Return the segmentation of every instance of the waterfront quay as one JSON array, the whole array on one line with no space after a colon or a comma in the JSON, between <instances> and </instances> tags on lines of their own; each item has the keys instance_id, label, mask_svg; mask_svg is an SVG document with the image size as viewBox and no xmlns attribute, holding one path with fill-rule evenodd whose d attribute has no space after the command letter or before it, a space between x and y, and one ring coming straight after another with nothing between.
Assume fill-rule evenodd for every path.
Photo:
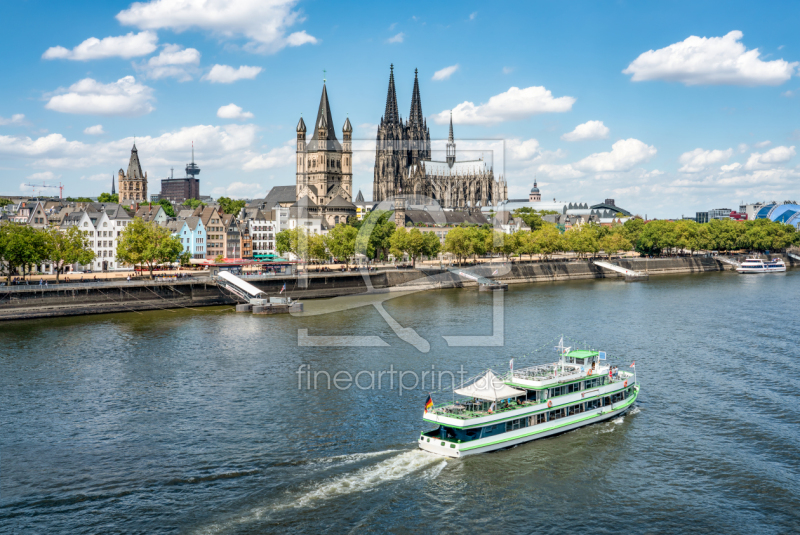
<instances>
[{"instance_id":1,"label":"waterfront quay","mask_svg":"<svg viewBox=\"0 0 800 535\"><path fill-rule=\"evenodd\" d=\"M28 319L119 312L130 312L238 304L238 298L218 287L212 277L206 275L168 280L164 277L153 279L139 278L131 281L111 280L100 282L0 287L0 320ZM250 276L246 280L270 296L290 295L294 300L326 298L374 292L410 289L416 290L439 289L477 286L476 282L449 269L421 265L418 269L384 269L363 274L359 272L310 272L292 276ZM496 264L480 265L462 269L509 284L549 282L586 279L625 278L621 274L595 265L590 259L564 261L507 263L501 275L493 276ZM620 259L615 264L628 270L654 275L699 273L734 270L734 265L724 262L717 257L698 256L694 257ZM788 267L797 267L800 262L791 257L783 255Z\"/></svg>"}]
</instances>

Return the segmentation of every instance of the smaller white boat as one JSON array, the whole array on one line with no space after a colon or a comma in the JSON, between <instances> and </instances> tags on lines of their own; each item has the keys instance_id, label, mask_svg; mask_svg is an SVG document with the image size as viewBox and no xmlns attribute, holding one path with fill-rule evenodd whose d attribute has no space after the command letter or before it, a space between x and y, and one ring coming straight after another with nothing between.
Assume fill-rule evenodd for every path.
<instances>
[{"instance_id":1,"label":"smaller white boat","mask_svg":"<svg viewBox=\"0 0 800 535\"><path fill-rule=\"evenodd\" d=\"M737 269L737 272L742 273L761 273L782 272L786 272L786 266L782 259L778 258L765 261L760 258L750 257L745 260Z\"/></svg>"}]
</instances>

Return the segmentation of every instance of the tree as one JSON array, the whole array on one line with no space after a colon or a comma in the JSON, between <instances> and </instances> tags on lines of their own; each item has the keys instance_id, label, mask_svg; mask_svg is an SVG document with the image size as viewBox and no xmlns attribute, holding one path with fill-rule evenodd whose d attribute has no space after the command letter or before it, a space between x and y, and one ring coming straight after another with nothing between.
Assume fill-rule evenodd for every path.
<instances>
[{"instance_id":1,"label":"tree","mask_svg":"<svg viewBox=\"0 0 800 535\"><path fill-rule=\"evenodd\" d=\"M358 232L355 228L344 223L340 223L330 230L325 237L325 246L332 256L340 260L344 259L347 268L349 266L349 260L355 253L356 236Z\"/></svg>"},{"instance_id":2,"label":"tree","mask_svg":"<svg viewBox=\"0 0 800 535\"><path fill-rule=\"evenodd\" d=\"M222 254L218 254L214 259L215 263L220 263L224 262L224 258Z\"/></svg>"},{"instance_id":3,"label":"tree","mask_svg":"<svg viewBox=\"0 0 800 535\"><path fill-rule=\"evenodd\" d=\"M10 274L21 267L23 278L26 271L30 272L32 266L38 265L47 258L47 251L46 242L44 237L45 233L26 225L12 223L0 227L3 236L0 240L2 249L0 256L8 265L7 282L10 282Z\"/></svg>"},{"instance_id":4,"label":"tree","mask_svg":"<svg viewBox=\"0 0 800 535\"><path fill-rule=\"evenodd\" d=\"M524 207L514 210L512 216L521 218L530 228L532 232L542 227L545 223L542 217L543 215L556 214L557 212L548 210L538 211L528 207Z\"/></svg>"},{"instance_id":5,"label":"tree","mask_svg":"<svg viewBox=\"0 0 800 535\"><path fill-rule=\"evenodd\" d=\"M477 256L481 256L485 255L487 251L486 236L490 231L490 229L483 229L479 227L472 226L467 228L466 230L469 243L469 253L473 255L474 259L477 260Z\"/></svg>"},{"instance_id":6,"label":"tree","mask_svg":"<svg viewBox=\"0 0 800 535\"><path fill-rule=\"evenodd\" d=\"M622 225L622 234L628 241L634 245L638 243L639 237L643 229L645 224L643 219L637 217L637 218L630 219Z\"/></svg>"},{"instance_id":7,"label":"tree","mask_svg":"<svg viewBox=\"0 0 800 535\"><path fill-rule=\"evenodd\" d=\"M420 255L424 254L425 248L425 242L423 234L418 228L413 228L408 232L407 251L412 258L412 265L416 268L416 260Z\"/></svg>"},{"instance_id":8,"label":"tree","mask_svg":"<svg viewBox=\"0 0 800 535\"><path fill-rule=\"evenodd\" d=\"M515 233L517 244L517 251L520 255L520 257L524 254L528 254L531 261L533 256L533 255L541 253L541 246L534 238L534 232L527 232L520 230Z\"/></svg>"},{"instance_id":9,"label":"tree","mask_svg":"<svg viewBox=\"0 0 800 535\"><path fill-rule=\"evenodd\" d=\"M439 238L435 232L424 232L423 235L423 249L422 254L430 259L436 257L439 253L441 249L441 242Z\"/></svg>"},{"instance_id":10,"label":"tree","mask_svg":"<svg viewBox=\"0 0 800 535\"><path fill-rule=\"evenodd\" d=\"M90 202L94 202L92 198L86 197L67 197L65 200L68 202L86 203Z\"/></svg>"},{"instance_id":11,"label":"tree","mask_svg":"<svg viewBox=\"0 0 800 535\"><path fill-rule=\"evenodd\" d=\"M358 234L356 242L356 252L365 255L369 258L385 258L388 254L390 247L390 239L396 228L395 223L387 218L393 212L380 210L376 210L369 213L364 220L353 222L348 222L348 224L358 229Z\"/></svg>"},{"instance_id":12,"label":"tree","mask_svg":"<svg viewBox=\"0 0 800 535\"><path fill-rule=\"evenodd\" d=\"M310 235L308 239L308 252L309 258L313 258L324 262L329 257L328 253L323 235Z\"/></svg>"},{"instance_id":13,"label":"tree","mask_svg":"<svg viewBox=\"0 0 800 535\"><path fill-rule=\"evenodd\" d=\"M391 254L398 258L402 259L403 255L408 251L408 231L403 227L399 227L392 235L390 239L390 250Z\"/></svg>"},{"instance_id":14,"label":"tree","mask_svg":"<svg viewBox=\"0 0 800 535\"><path fill-rule=\"evenodd\" d=\"M457 227L448 231L445 237L444 251L453 254L458 260L460 266L461 264L461 260L470 254L471 251L469 238L467 234L467 229L463 227Z\"/></svg>"},{"instance_id":15,"label":"tree","mask_svg":"<svg viewBox=\"0 0 800 535\"><path fill-rule=\"evenodd\" d=\"M206 204L198 199L186 199L182 204L182 206L188 207L192 209L195 209L200 206L206 206Z\"/></svg>"},{"instance_id":16,"label":"tree","mask_svg":"<svg viewBox=\"0 0 800 535\"><path fill-rule=\"evenodd\" d=\"M45 230L45 238L46 256L54 266L56 274L57 282L65 266L77 263L88 265L94 260L95 254L90 247L90 241L86 233L76 226L71 226L63 233L56 227L51 227Z\"/></svg>"},{"instance_id":17,"label":"tree","mask_svg":"<svg viewBox=\"0 0 800 535\"><path fill-rule=\"evenodd\" d=\"M119 204L119 194L111 194L103 192L98 197L98 202L103 203L112 203Z\"/></svg>"},{"instance_id":18,"label":"tree","mask_svg":"<svg viewBox=\"0 0 800 535\"><path fill-rule=\"evenodd\" d=\"M532 238L536 244L533 246L538 248L539 252L547 258L551 257L554 253L559 252L564 250L564 241L560 232L554 225L545 225L534 233Z\"/></svg>"},{"instance_id":19,"label":"tree","mask_svg":"<svg viewBox=\"0 0 800 535\"><path fill-rule=\"evenodd\" d=\"M135 218L131 223L127 225L120 235L116 252L117 261L129 264L147 266L152 279L153 270L157 265L175 262L183 252L184 248L179 237L173 236L167 228L159 226L153 222L145 222L140 218Z\"/></svg>"},{"instance_id":20,"label":"tree","mask_svg":"<svg viewBox=\"0 0 800 535\"><path fill-rule=\"evenodd\" d=\"M221 211L227 214L238 214L242 208L246 206L246 201L242 200L234 200L230 198L224 196L217 199Z\"/></svg>"},{"instance_id":21,"label":"tree","mask_svg":"<svg viewBox=\"0 0 800 535\"><path fill-rule=\"evenodd\" d=\"M14 202L7 198L0 198L0 207L3 207L10 204L14 204L12 203Z\"/></svg>"},{"instance_id":22,"label":"tree","mask_svg":"<svg viewBox=\"0 0 800 535\"><path fill-rule=\"evenodd\" d=\"M176 217L176 214L174 210L173 204L167 199L159 199L158 204L162 206L165 212L168 217Z\"/></svg>"},{"instance_id":23,"label":"tree","mask_svg":"<svg viewBox=\"0 0 800 535\"><path fill-rule=\"evenodd\" d=\"M605 236L599 240L599 246L609 257L620 251L628 251L632 249L632 245L621 232L614 232Z\"/></svg>"}]
</instances>

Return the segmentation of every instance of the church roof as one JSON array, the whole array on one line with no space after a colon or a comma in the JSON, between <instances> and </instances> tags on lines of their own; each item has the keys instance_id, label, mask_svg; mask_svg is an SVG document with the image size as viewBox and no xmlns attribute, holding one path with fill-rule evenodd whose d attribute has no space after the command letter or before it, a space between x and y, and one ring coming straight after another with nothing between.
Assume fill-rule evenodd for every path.
<instances>
[{"instance_id":1,"label":"church roof","mask_svg":"<svg viewBox=\"0 0 800 535\"><path fill-rule=\"evenodd\" d=\"M131 152L129 163L128 170L126 178L132 179L135 178L144 178L144 174L141 167L138 156L138 152L134 142Z\"/></svg>"},{"instance_id":2,"label":"church roof","mask_svg":"<svg viewBox=\"0 0 800 535\"><path fill-rule=\"evenodd\" d=\"M292 206L292 208L315 208L319 206L311 200L308 196L303 196L295 202Z\"/></svg>"},{"instance_id":3,"label":"church roof","mask_svg":"<svg viewBox=\"0 0 800 535\"><path fill-rule=\"evenodd\" d=\"M341 146L335 135L328 97L326 86L324 83L317 117L315 123L313 135L308 145L308 151L323 150L334 150L341 151ZM322 127L325 131L325 138L320 140L320 130Z\"/></svg>"},{"instance_id":4,"label":"church roof","mask_svg":"<svg viewBox=\"0 0 800 535\"><path fill-rule=\"evenodd\" d=\"M306 126L302 117L302 115L297 126L297 132L306 132Z\"/></svg>"},{"instance_id":5,"label":"church roof","mask_svg":"<svg viewBox=\"0 0 800 535\"><path fill-rule=\"evenodd\" d=\"M343 127L343 132L352 132L353 129L348 117L347 116L346 121Z\"/></svg>"},{"instance_id":6,"label":"church roof","mask_svg":"<svg viewBox=\"0 0 800 535\"><path fill-rule=\"evenodd\" d=\"M390 75L385 111L383 119L386 123L395 124L400 124L400 119L397 104L395 85L393 74L393 63L390 67Z\"/></svg>"},{"instance_id":7,"label":"church roof","mask_svg":"<svg viewBox=\"0 0 800 535\"><path fill-rule=\"evenodd\" d=\"M296 196L297 192L296 186L274 186L268 193L263 200L263 205L265 209L270 209L276 205L296 202L297 198Z\"/></svg>"},{"instance_id":8,"label":"church roof","mask_svg":"<svg viewBox=\"0 0 800 535\"><path fill-rule=\"evenodd\" d=\"M362 192L359 190L355 200L355 202L365 202Z\"/></svg>"},{"instance_id":9,"label":"church roof","mask_svg":"<svg viewBox=\"0 0 800 535\"><path fill-rule=\"evenodd\" d=\"M412 99L409 120L409 124L417 124L421 126L423 125L423 117L419 87L418 78L418 70L415 68L415 77L412 95Z\"/></svg>"},{"instance_id":10,"label":"church roof","mask_svg":"<svg viewBox=\"0 0 800 535\"><path fill-rule=\"evenodd\" d=\"M491 171L491 167L486 160L479 160L457 161L451 166L447 162L427 160L422 161L425 171L425 176L472 176L487 173ZM409 173L415 172L415 166L409 167Z\"/></svg>"},{"instance_id":11,"label":"church roof","mask_svg":"<svg viewBox=\"0 0 800 535\"><path fill-rule=\"evenodd\" d=\"M326 206L328 208L340 208L355 209L355 205L341 197L341 195L337 195L336 197L329 202Z\"/></svg>"},{"instance_id":12,"label":"church roof","mask_svg":"<svg viewBox=\"0 0 800 535\"><path fill-rule=\"evenodd\" d=\"M540 192L537 186L537 182L535 181L533 186L531 190L531 193L540 193Z\"/></svg>"}]
</instances>

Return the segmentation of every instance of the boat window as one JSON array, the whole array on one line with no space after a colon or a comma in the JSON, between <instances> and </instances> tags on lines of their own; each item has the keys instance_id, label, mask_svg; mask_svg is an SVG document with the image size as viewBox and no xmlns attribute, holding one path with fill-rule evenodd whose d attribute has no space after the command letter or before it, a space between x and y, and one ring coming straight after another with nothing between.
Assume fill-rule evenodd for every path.
<instances>
[{"instance_id":1,"label":"boat window","mask_svg":"<svg viewBox=\"0 0 800 535\"><path fill-rule=\"evenodd\" d=\"M610 397L606 397L604 398L603 399L603 406L607 406L611 404L611 399Z\"/></svg>"},{"instance_id":2,"label":"boat window","mask_svg":"<svg viewBox=\"0 0 800 535\"><path fill-rule=\"evenodd\" d=\"M559 387L555 387L550 389L550 396L548 397L553 397L562 395L564 392L565 394L564 389L566 387L560 386Z\"/></svg>"},{"instance_id":3,"label":"boat window","mask_svg":"<svg viewBox=\"0 0 800 535\"><path fill-rule=\"evenodd\" d=\"M563 409L559 409L552 411L549 412L549 419L550 421L564 417L564 409L562 408Z\"/></svg>"},{"instance_id":4,"label":"boat window","mask_svg":"<svg viewBox=\"0 0 800 535\"><path fill-rule=\"evenodd\" d=\"M579 381L580 382L572 383L566 386L566 393L570 393L580 391L581 389L581 382Z\"/></svg>"},{"instance_id":5,"label":"boat window","mask_svg":"<svg viewBox=\"0 0 800 535\"><path fill-rule=\"evenodd\" d=\"M506 422L506 429L505 427L506 432L520 429L520 428L525 426L523 420L527 420L525 419L517 419L510 421Z\"/></svg>"},{"instance_id":6,"label":"boat window","mask_svg":"<svg viewBox=\"0 0 800 535\"><path fill-rule=\"evenodd\" d=\"M536 415L536 423L539 424L546 422L546 413L540 413Z\"/></svg>"}]
</instances>

